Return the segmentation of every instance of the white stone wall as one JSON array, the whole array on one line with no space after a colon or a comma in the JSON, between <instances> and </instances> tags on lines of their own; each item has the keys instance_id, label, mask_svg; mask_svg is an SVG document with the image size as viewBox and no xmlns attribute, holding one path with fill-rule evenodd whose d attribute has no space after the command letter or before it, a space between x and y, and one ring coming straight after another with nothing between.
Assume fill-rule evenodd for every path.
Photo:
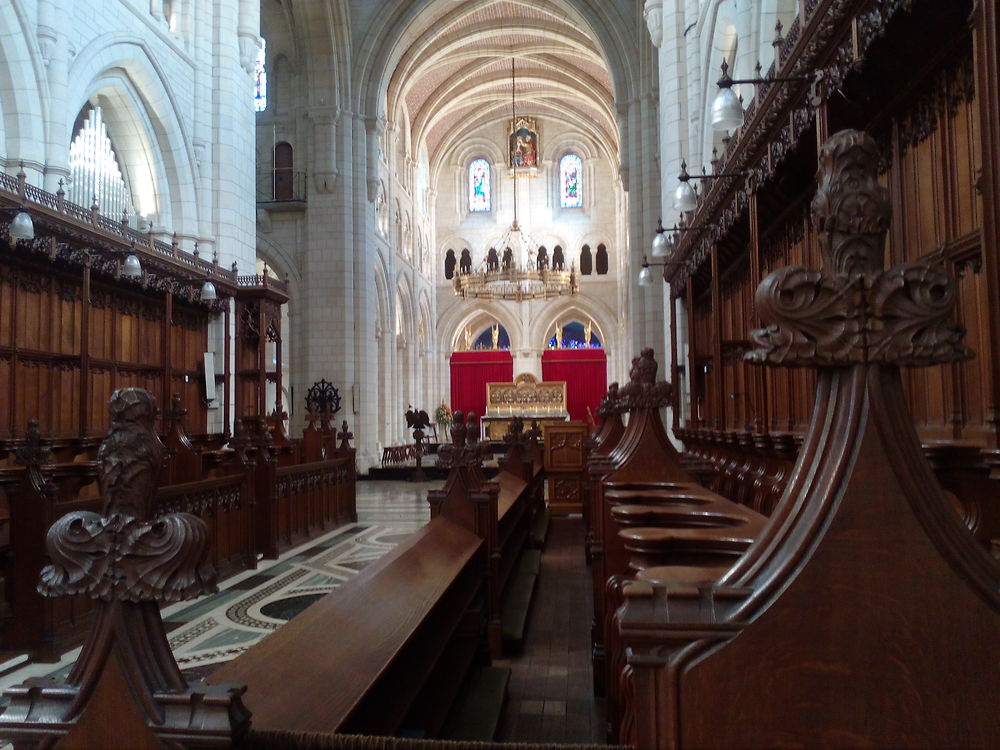
<instances>
[{"instance_id":1,"label":"white stone wall","mask_svg":"<svg viewBox=\"0 0 1000 750\"><path fill-rule=\"evenodd\" d=\"M435 225L436 244L434 274L438 304L437 337L439 342L437 403L450 401L450 353L464 348L464 330L469 326L474 339L495 321L504 326L510 336L515 375L525 372L541 377L540 356L558 323L591 320L608 356L610 377L613 381L629 357L629 343L624 319L617 314L620 288L629 285L627 217L621 209L623 190L616 163L585 135L558 122L539 118L540 162L536 176L517 176L518 221L537 246L545 245L551 261L554 246L562 246L567 271L573 265L579 274L581 248L588 244L595 267L590 275L580 277L580 294L547 301L485 303L457 298L444 275L444 258L449 248L459 257L463 248L469 248L475 269L483 266L488 249L494 246L502 253L501 240L513 220L514 180L506 165L505 145L507 136L502 125L485 128L443 159L437 171ZM467 169L474 158L486 158L491 164L493 202L490 213L469 213ZM562 208L560 204L559 161L566 153L575 153L583 159L582 208ZM596 274L596 250L603 243L609 252L609 274Z\"/></svg>"},{"instance_id":2,"label":"white stone wall","mask_svg":"<svg viewBox=\"0 0 1000 750\"><path fill-rule=\"evenodd\" d=\"M248 198L253 189L253 111L250 73L258 38L258 5L254 2L192 3L155 0L74 0L71 4L54 0L1 0L0 15L0 166L13 173L23 161L29 182L54 193L69 174L68 157L74 122L86 103L102 105L110 135L132 185L136 207L147 215L161 240L176 233L182 249L192 250L197 240L202 257L216 256L227 267L235 262L249 273L254 266L253 204ZM219 369L223 368L220 323L210 333ZM210 428L222 429L220 408L218 417L210 416Z\"/></svg>"}]
</instances>

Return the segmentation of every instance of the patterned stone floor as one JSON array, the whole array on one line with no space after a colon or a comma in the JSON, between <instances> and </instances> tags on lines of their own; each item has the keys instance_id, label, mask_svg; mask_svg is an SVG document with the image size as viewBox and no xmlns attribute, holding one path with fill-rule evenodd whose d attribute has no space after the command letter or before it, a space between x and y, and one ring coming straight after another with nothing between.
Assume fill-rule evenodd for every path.
<instances>
[{"instance_id":1,"label":"patterned stone floor","mask_svg":"<svg viewBox=\"0 0 1000 750\"><path fill-rule=\"evenodd\" d=\"M342 527L285 554L277 561L262 561L258 569L227 580L218 594L164 608L163 614L172 648L184 673L193 681L214 670L219 663L232 659L397 544L429 519L426 492L443 482L360 481L357 495L358 523ZM501 741L565 742L604 742L603 703L592 698L589 652L590 576L583 561L581 519L553 519L548 545L542 557L541 572L522 651L497 663L511 669L508 699L500 729ZM78 655L79 649L66 655L61 663L31 665L0 678L0 691L35 675L66 675Z\"/></svg>"},{"instance_id":2,"label":"patterned stone floor","mask_svg":"<svg viewBox=\"0 0 1000 750\"><path fill-rule=\"evenodd\" d=\"M213 670L217 664L234 658L390 549L429 520L429 510L425 498L428 489L441 486L442 482L376 482L360 481L357 492L358 522L335 530L285 554L278 561L261 561L257 569L226 580L217 594L163 608L163 617L173 651L181 668L190 679L197 679ZM69 672L79 653L77 649L67 654L59 664L33 664L4 676L0 681L0 691L31 676L46 675L61 676Z\"/></svg>"}]
</instances>

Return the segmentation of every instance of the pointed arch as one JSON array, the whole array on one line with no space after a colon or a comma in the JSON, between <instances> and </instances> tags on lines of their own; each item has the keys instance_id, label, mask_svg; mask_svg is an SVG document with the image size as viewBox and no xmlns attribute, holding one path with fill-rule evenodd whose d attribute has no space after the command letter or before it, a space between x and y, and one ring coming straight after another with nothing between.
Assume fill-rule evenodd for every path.
<instances>
[{"instance_id":1,"label":"pointed arch","mask_svg":"<svg viewBox=\"0 0 1000 750\"><path fill-rule=\"evenodd\" d=\"M169 79L143 40L125 34L108 34L94 39L74 60L69 73L67 90L74 93L76 98L68 103L68 114L61 137L66 144L70 142L76 114L89 102L95 100L103 107L105 119L122 151L121 158L130 176L143 175L157 197L156 213L162 225L187 233L200 233L199 201L190 199L198 183L199 169L191 135L177 113L188 109L191 103L182 101L171 88Z\"/></svg>"}]
</instances>

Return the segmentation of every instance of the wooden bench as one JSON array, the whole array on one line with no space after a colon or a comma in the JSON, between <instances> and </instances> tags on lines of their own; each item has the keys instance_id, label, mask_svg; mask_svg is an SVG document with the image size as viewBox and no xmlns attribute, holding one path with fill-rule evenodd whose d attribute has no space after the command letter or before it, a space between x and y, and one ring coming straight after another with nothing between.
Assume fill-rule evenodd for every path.
<instances>
[{"instance_id":1,"label":"wooden bench","mask_svg":"<svg viewBox=\"0 0 1000 750\"><path fill-rule=\"evenodd\" d=\"M481 537L444 517L438 517L370 566L237 659L216 670L207 682L246 684L248 689L243 703L252 711L255 728L395 735L402 730L436 736L481 640L484 612L475 608L484 584L485 542Z\"/></svg>"},{"instance_id":2,"label":"wooden bench","mask_svg":"<svg viewBox=\"0 0 1000 750\"><path fill-rule=\"evenodd\" d=\"M520 518L528 512L528 483L503 471L496 484L484 482L479 466L483 452L476 443L462 440L442 451L442 460L451 470L443 488L429 494L432 516L429 524L246 653L215 671L208 680L211 684L234 683L248 686L245 702L258 729L424 736L437 737L474 663L484 660L487 640L498 646L499 603L504 581L512 568L506 549L522 538Z\"/></svg>"}]
</instances>

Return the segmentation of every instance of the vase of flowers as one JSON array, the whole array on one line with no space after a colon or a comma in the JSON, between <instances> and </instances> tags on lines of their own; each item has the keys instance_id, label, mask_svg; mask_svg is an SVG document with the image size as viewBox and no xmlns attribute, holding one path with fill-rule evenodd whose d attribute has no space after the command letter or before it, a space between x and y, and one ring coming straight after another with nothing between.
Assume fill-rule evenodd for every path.
<instances>
[{"instance_id":1,"label":"vase of flowers","mask_svg":"<svg viewBox=\"0 0 1000 750\"><path fill-rule=\"evenodd\" d=\"M449 429L453 422L453 413L450 407L442 401L442 403L436 408L435 415L435 421L439 428L439 432L445 432Z\"/></svg>"}]
</instances>

